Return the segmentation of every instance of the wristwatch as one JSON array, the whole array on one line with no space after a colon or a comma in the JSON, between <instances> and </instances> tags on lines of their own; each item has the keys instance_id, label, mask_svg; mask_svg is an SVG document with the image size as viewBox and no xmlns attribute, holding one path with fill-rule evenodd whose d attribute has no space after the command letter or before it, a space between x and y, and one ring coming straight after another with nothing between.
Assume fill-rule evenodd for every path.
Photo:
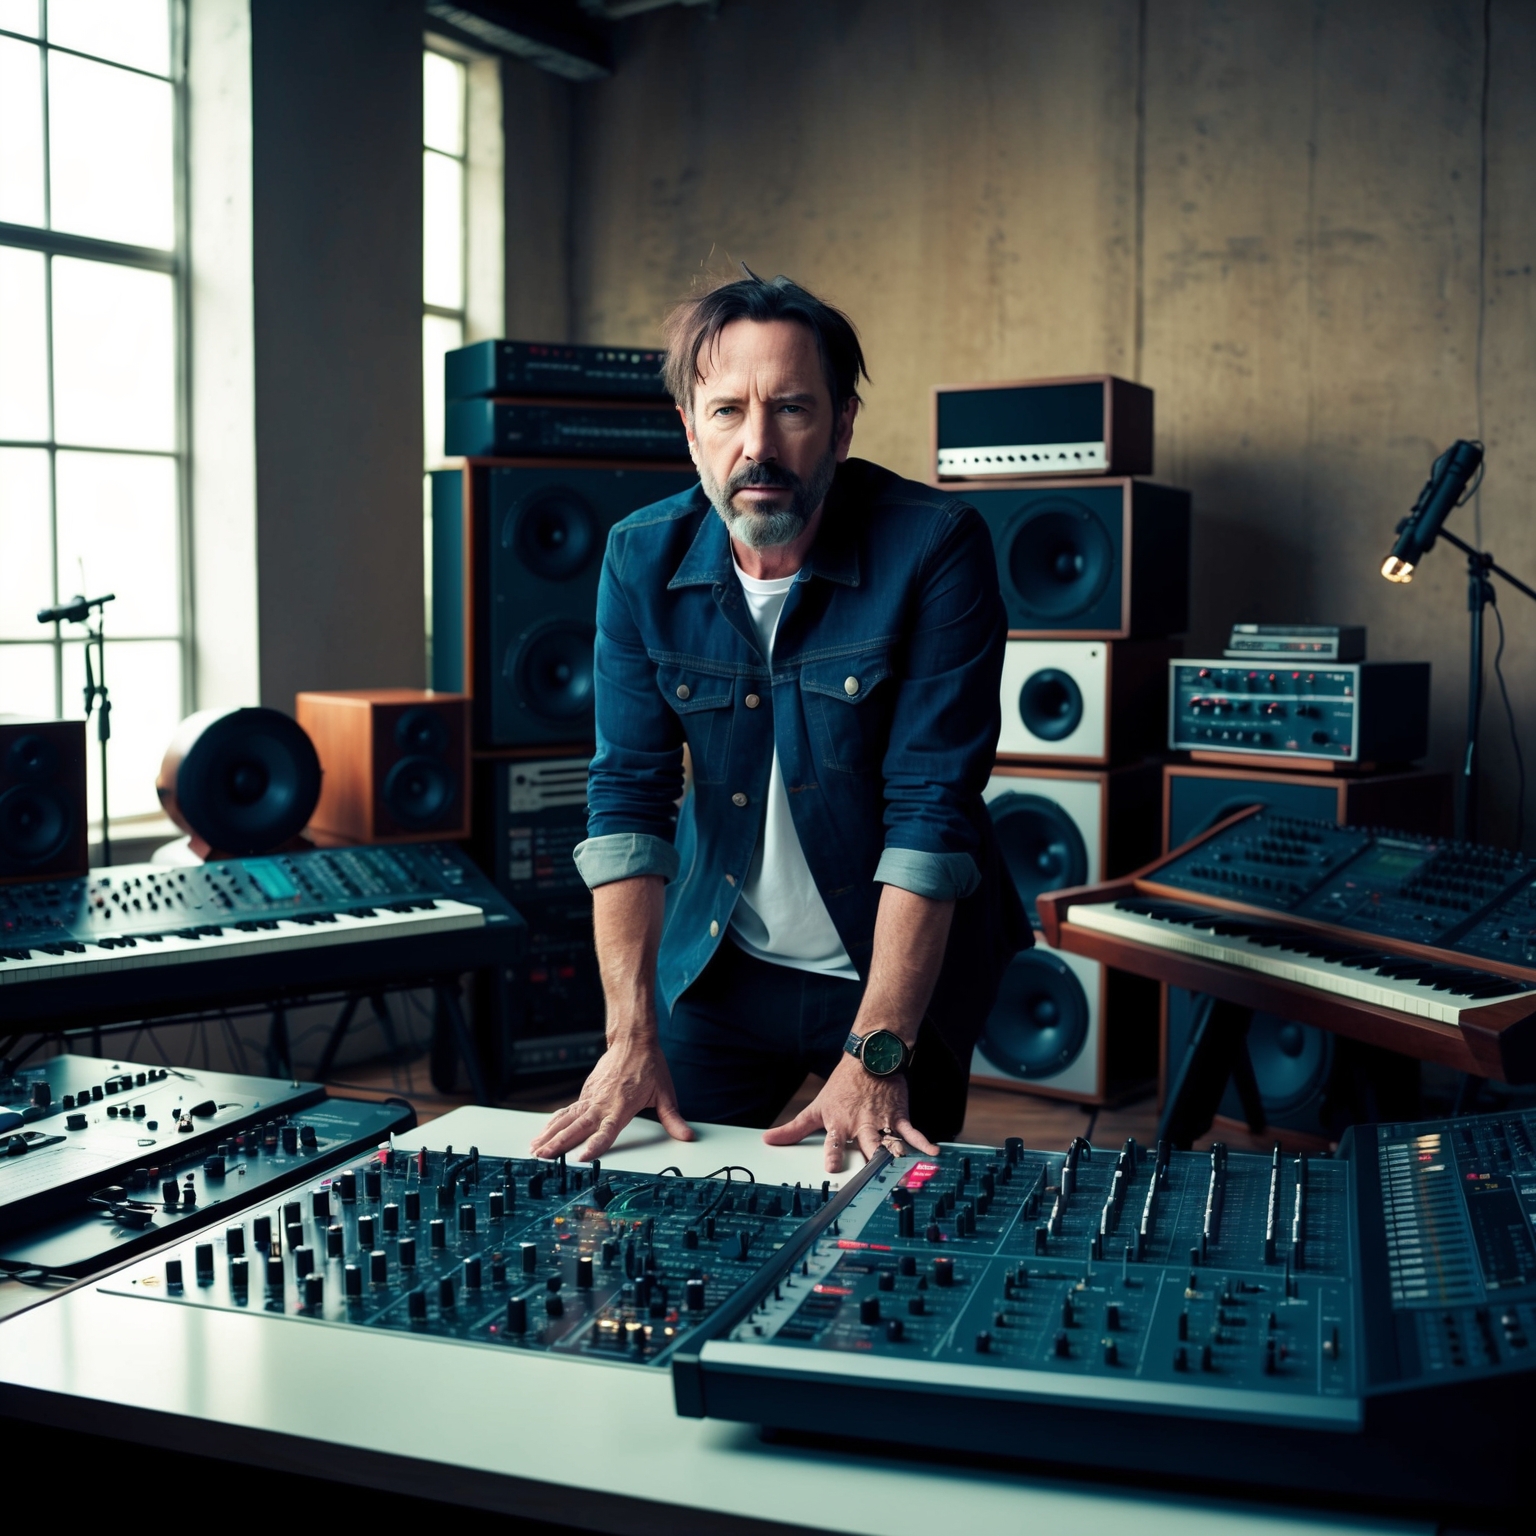
<instances>
[{"instance_id":1,"label":"wristwatch","mask_svg":"<svg viewBox=\"0 0 1536 1536\"><path fill-rule=\"evenodd\" d=\"M859 1060L867 1072L877 1077L889 1077L906 1071L912 1059L913 1051L900 1036L890 1030L876 1029L864 1035L852 1031L843 1045L845 1052Z\"/></svg>"}]
</instances>

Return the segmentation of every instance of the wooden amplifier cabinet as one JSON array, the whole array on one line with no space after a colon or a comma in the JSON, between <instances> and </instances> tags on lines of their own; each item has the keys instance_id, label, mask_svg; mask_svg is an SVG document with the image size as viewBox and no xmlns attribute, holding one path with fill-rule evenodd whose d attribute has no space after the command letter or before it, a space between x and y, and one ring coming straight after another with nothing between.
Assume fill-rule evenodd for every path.
<instances>
[{"instance_id":1,"label":"wooden amplifier cabinet","mask_svg":"<svg viewBox=\"0 0 1536 1536\"><path fill-rule=\"evenodd\" d=\"M463 839L470 832L470 706L467 696L416 689L380 689L299 693L294 713L313 741L323 768L321 795L309 827L321 842L372 843Z\"/></svg>"}]
</instances>

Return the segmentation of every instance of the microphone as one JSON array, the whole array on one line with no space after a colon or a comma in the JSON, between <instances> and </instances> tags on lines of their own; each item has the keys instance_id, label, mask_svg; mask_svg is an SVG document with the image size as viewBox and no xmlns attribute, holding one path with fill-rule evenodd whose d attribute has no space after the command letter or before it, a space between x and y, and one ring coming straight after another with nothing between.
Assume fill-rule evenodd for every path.
<instances>
[{"instance_id":1,"label":"microphone","mask_svg":"<svg viewBox=\"0 0 1536 1536\"><path fill-rule=\"evenodd\" d=\"M90 608L101 606L115 599L115 594L108 594L95 599L88 599L78 594L66 604L39 610L36 617L39 623L67 622L86 623Z\"/></svg>"},{"instance_id":2,"label":"microphone","mask_svg":"<svg viewBox=\"0 0 1536 1536\"><path fill-rule=\"evenodd\" d=\"M1397 541L1381 568L1381 574L1391 582L1408 583L1416 566L1433 547L1449 512L1457 505L1483 460L1483 449L1480 443L1458 440L1435 461L1430 477L1408 516L1399 523Z\"/></svg>"}]
</instances>

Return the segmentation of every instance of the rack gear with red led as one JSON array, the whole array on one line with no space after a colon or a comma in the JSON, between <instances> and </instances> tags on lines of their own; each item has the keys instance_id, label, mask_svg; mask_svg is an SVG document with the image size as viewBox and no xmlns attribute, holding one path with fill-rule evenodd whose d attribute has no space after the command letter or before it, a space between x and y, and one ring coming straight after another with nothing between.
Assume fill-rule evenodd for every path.
<instances>
[{"instance_id":1,"label":"rack gear with red led","mask_svg":"<svg viewBox=\"0 0 1536 1536\"><path fill-rule=\"evenodd\" d=\"M756 1185L745 1169L721 1169L721 1177L685 1178L670 1170L654 1176L533 1160L492 1160L447 1149L406 1154L384 1149L360 1162L336 1163L314 1174L304 1195L263 1203L216 1237L181 1245L114 1275L105 1290L160 1302L266 1314L305 1324L397 1330L427 1338L639 1366L664 1365L679 1342L749 1288L767 1262L789 1253L836 1217L846 1192Z\"/></svg>"}]
</instances>

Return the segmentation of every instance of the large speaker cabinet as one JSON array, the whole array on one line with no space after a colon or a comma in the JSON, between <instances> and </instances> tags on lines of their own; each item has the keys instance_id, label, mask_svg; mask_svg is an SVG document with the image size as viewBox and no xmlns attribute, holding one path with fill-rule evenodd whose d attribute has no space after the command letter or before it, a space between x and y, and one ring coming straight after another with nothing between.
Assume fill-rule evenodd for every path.
<instances>
[{"instance_id":1,"label":"large speaker cabinet","mask_svg":"<svg viewBox=\"0 0 1536 1536\"><path fill-rule=\"evenodd\" d=\"M997 1000L973 1055L973 1083L1101 1104L1128 1096L1151 1084L1157 1065L1157 984L1048 947L1036 933L1036 947L1017 956L1003 977ZM1155 856L1158 765L1148 763L1110 771L999 764L984 793L1006 864L1033 920L1035 898L1045 890L1103 880L1136 867Z\"/></svg>"},{"instance_id":2,"label":"large speaker cabinet","mask_svg":"<svg viewBox=\"0 0 1536 1536\"><path fill-rule=\"evenodd\" d=\"M1011 639L1006 643L1001 688L1002 727L998 747L999 760L1025 759L1104 764L1142 758L1159 747L1164 733L1164 691L1168 660L1179 652L1180 642L1165 640L1108 641Z\"/></svg>"},{"instance_id":3,"label":"large speaker cabinet","mask_svg":"<svg viewBox=\"0 0 1536 1536\"><path fill-rule=\"evenodd\" d=\"M1352 777L1173 764L1163 767L1163 852L1168 852L1249 806L1259 805L1294 815L1347 824L1381 826L1435 835L1449 835L1452 811L1450 775L1420 771ZM1254 1013L1247 1046L1268 1125L1297 1147L1321 1146L1336 1140L1348 1123L1412 1116L1417 1110L1418 1065L1407 1058L1269 1013ZM1208 1000L1183 988L1162 987L1159 1075L1160 1103ZM1229 1086L1218 1112L1217 1128L1236 1133L1246 1124L1236 1089Z\"/></svg>"},{"instance_id":4,"label":"large speaker cabinet","mask_svg":"<svg viewBox=\"0 0 1536 1536\"><path fill-rule=\"evenodd\" d=\"M542 462L513 464L473 461L464 468L433 474L433 686L473 697L474 739L479 746L581 746L593 732L593 648L597 586L607 537L613 525L638 508L674 495L697 482L691 469Z\"/></svg>"},{"instance_id":5,"label":"large speaker cabinet","mask_svg":"<svg viewBox=\"0 0 1536 1536\"><path fill-rule=\"evenodd\" d=\"M1121 639L1182 634L1188 627L1191 495L1186 491L1122 477L1093 479L1046 479L1006 488L975 481L945 485L978 509L991 531L1010 633L1019 638Z\"/></svg>"},{"instance_id":6,"label":"large speaker cabinet","mask_svg":"<svg viewBox=\"0 0 1536 1536\"><path fill-rule=\"evenodd\" d=\"M86 797L86 738L84 721L40 721L14 716L0 716L0 883L84 875L88 867L88 837Z\"/></svg>"},{"instance_id":7,"label":"large speaker cabinet","mask_svg":"<svg viewBox=\"0 0 1536 1536\"><path fill-rule=\"evenodd\" d=\"M470 829L468 698L412 688L299 693L294 714L315 745L323 772L319 799L310 821L311 830L343 841L365 843L465 838Z\"/></svg>"}]
</instances>

